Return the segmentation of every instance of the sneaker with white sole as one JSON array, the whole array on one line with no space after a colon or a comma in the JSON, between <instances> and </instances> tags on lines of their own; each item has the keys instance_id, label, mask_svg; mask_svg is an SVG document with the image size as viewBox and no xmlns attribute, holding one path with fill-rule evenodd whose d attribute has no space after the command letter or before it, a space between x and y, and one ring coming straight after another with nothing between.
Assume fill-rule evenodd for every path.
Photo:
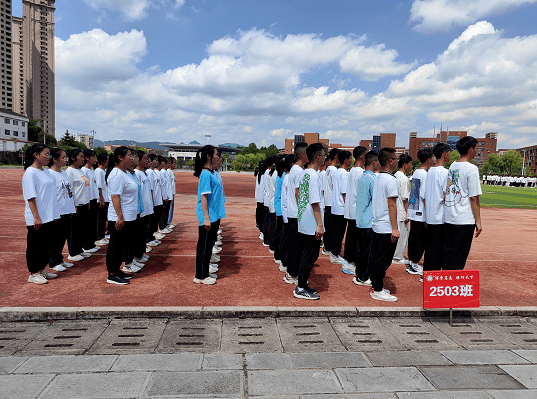
<instances>
[{"instance_id":1,"label":"sneaker with white sole","mask_svg":"<svg viewBox=\"0 0 537 399\"><path fill-rule=\"evenodd\" d=\"M355 267L356 266L351 263L346 263L342 265L342 272L346 274L353 275L354 275L356 271Z\"/></svg>"},{"instance_id":2,"label":"sneaker with white sole","mask_svg":"<svg viewBox=\"0 0 537 399\"><path fill-rule=\"evenodd\" d=\"M280 264L279 269L280 272L285 272L286 274L287 270L287 266L286 266L282 264Z\"/></svg>"},{"instance_id":3,"label":"sneaker with white sole","mask_svg":"<svg viewBox=\"0 0 537 399\"><path fill-rule=\"evenodd\" d=\"M221 235L223 231L221 230L223 229L219 229L217 233L220 235Z\"/></svg>"},{"instance_id":4,"label":"sneaker with white sole","mask_svg":"<svg viewBox=\"0 0 537 399\"><path fill-rule=\"evenodd\" d=\"M78 254L86 259L92 256L92 254L91 253L83 252L80 254Z\"/></svg>"},{"instance_id":5,"label":"sneaker with white sole","mask_svg":"<svg viewBox=\"0 0 537 399\"><path fill-rule=\"evenodd\" d=\"M263 241L262 245L265 247L269 247L269 244L265 244Z\"/></svg>"},{"instance_id":6,"label":"sneaker with white sole","mask_svg":"<svg viewBox=\"0 0 537 399\"><path fill-rule=\"evenodd\" d=\"M96 241L95 240L95 245L98 246L104 246L109 244L109 241L103 238L103 239Z\"/></svg>"},{"instance_id":7,"label":"sneaker with white sole","mask_svg":"<svg viewBox=\"0 0 537 399\"><path fill-rule=\"evenodd\" d=\"M416 268L413 263L411 263L407 265L406 270L409 274L415 275L419 275L423 274L419 271L419 268Z\"/></svg>"},{"instance_id":8,"label":"sneaker with white sole","mask_svg":"<svg viewBox=\"0 0 537 399\"><path fill-rule=\"evenodd\" d=\"M64 261L60 264L64 267L67 268L73 267L74 265L73 263L69 263Z\"/></svg>"},{"instance_id":9,"label":"sneaker with white sole","mask_svg":"<svg viewBox=\"0 0 537 399\"><path fill-rule=\"evenodd\" d=\"M84 254L85 253L94 253L100 250L100 247L98 246L93 247L95 248L87 249L89 250L83 249Z\"/></svg>"},{"instance_id":10,"label":"sneaker with white sole","mask_svg":"<svg viewBox=\"0 0 537 399\"><path fill-rule=\"evenodd\" d=\"M296 287L294 291L293 290L293 294L295 298L312 300L316 300L320 299L320 296L316 293L314 293L302 288Z\"/></svg>"},{"instance_id":11,"label":"sneaker with white sole","mask_svg":"<svg viewBox=\"0 0 537 399\"><path fill-rule=\"evenodd\" d=\"M132 264L124 264L123 268L121 269L123 272L136 273L140 271L142 269Z\"/></svg>"},{"instance_id":12,"label":"sneaker with white sole","mask_svg":"<svg viewBox=\"0 0 537 399\"><path fill-rule=\"evenodd\" d=\"M298 283L298 279L297 277L293 277L291 276L286 272L283 278L283 281L288 284L293 284L297 285Z\"/></svg>"},{"instance_id":13,"label":"sneaker with white sole","mask_svg":"<svg viewBox=\"0 0 537 399\"><path fill-rule=\"evenodd\" d=\"M215 264L210 264L209 267L209 273L214 273L218 272L219 269L217 265Z\"/></svg>"},{"instance_id":14,"label":"sneaker with white sole","mask_svg":"<svg viewBox=\"0 0 537 399\"><path fill-rule=\"evenodd\" d=\"M57 278L58 276L57 274L53 273L50 272L45 269L44 268L41 272L42 276L48 280Z\"/></svg>"},{"instance_id":15,"label":"sneaker with white sole","mask_svg":"<svg viewBox=\"0 0 537 399\"><path fill-rule=\"evenodd\" d=\"M158 240L162 239L166 236L165 235L157 232L152 235Z\"/></svg>"},{"instance_id":16,"label":"sneaker with white sole","mask_svg":"<svg viewBox=\"0 0 537 399\"><path fill-rule=\"evenodd\" d=\"M144 255L141 257L135 257L134 260L135 261L139 264L145 264L149 259L150 258L146 256L148 255Z\"/></svg>"},{"instance_id":17,"label":"sneaker with white sole","mask_svg":"<svg viewBox=\"0 0 537 399\"><path fill-rule=\"evenodd\" d=\"M28 279L28 283L29 282L36 284L44 284L48 283L48 280L40 273L34 273L36 274L31 274Z\"/></svg>"},{"instance_id":18,"label":"sneaker with white sole","mask_svg":"<svg viewBox=\"0 0 537 399\"><path fill-rule=\"evenodd\" d=\"M109 275L107 279L107 283L121 285L125 285L129 284L129 280L125 278L121 277L117 275Z\"/></svg>"},{"instance_id":19,"label":"sneaker with white sole","mask_svg":"<svg viewBox=\"0 0 537 399\"><path fill-rule=\"evenodd\" d=\"M274 250L270 249L269 248L269 253L273 254L276 252Z\"/></svg>"},{"instance_id":20,"label":"sneaker with white sole","mask_svg":"<svg viewBox=\"0 0 537 399\"><path fill-rule=\"evenodd\" d=\"M261 240L265 239L264 238L264 237L263 233L260 233L259 238Z\"/></svg>"},{"instance_id":21,"label":"sneaker with white sole","mask_svg":"<svg viewBox=\"0 0 537 399\"><path fill-rule=\"evenodd\" d=\"M141 262L137 261L133 259L134 260L130 263L136 266L141 269L143 269L145 266L145 264Z\"/></svg>"},{"instance_id":22,"label":"sneaker with white sole","mask_svg":"<svg viewBox=\"0 0 537 399\"><path fill-rule=\"evenodd\" d=\"M67 270L63 265L59 264L51 268L51 270L59 272L63 272L63 271Z\"/></svg>"},{"instance_id":23,"label":"sneaker with white sole","mask_svg":"<svg viewBox=\"0 0 537 399\"><path fill-rule=\"evenodd\" d=\"M104 238L108 240L110 240L110 236L108 233L107 236L106 234Z\"/></svg>"},{"instance_id":24,"label":"sneaker with white sole","mask_svg":"<svg viewBox=\"0 0 537 399\"><path fill-rule=\"evenodd\" d=\"M407 265L410 263L409 260L405 259L401 259L393 258L392 260L392 264L396 264Z\"/></svg>"},{"instance_id":25,"label":"sneaker with white sole","mask_svg":"<svg viewBox=\"0 0 537 399\"><path fill-rule=\"evenodd\" d=\"M152 247L148 246L146 246L145 252L148 253L150 253L152 251Z\"/></svg>"},{"instance_id":26,"label":"sneaker with white sole","mask_svg":"<svg viewBox=\"0 0 537 399\"><path fill-rule=\"evenodd\" d=\"M214 245L218 246L222 246L222 241L221 240L217 240Z\"/></svg>"},{"instance_id":27,"label":"sneaker with white sole","mask_svg":"<svg viewBox=\"0 0 537 399\"><path fill-rule=\"evenodd\" d=\"M155 247L159 245L160 245L161 242L157 240L153 240L149 242L145 245L149 245L151 247Z\"/></svg>"},{"instance_id":28,"label":"sneaker with white sole","mask_svg":"<svg viewBox=\"0 0 537 399\"><path fill-rule=\"evenodd\" d=\"M274 259L274 262L277 264L281 264L281 260L277 259Z\"/></svg>"},{"instance_id":29,"label":"sneaker with white sole","mask_svg":"<svg viewBox=\"0 0 537 399\"><path fill-rule=\"evenodd\" d=\"M374 291L372 287L370 290L370 295L372 299L380 300L385 301L391 302L395 302L399 299L398 298L390 294L389 291L385 290L378 292Z\"/></svg>"},{"instance_id":30,"label":"sneaker with white sole","mask_svg":"<svg viewBox=\"0 0 537 399\"><path fill-rule=\"evenodd\" d=\"M221 252L222 250L222 248L220 247L214 246L212 249L212 253L215 254L217 254Z\"/></svg>"},{"instance_id":31,"label":"sneaker with white sole","mask_svg":"<svg viewBox=\"0 0 537 399\"><path fill-rule=\"evenodd\" d=\"M214 254L211 256L210 263L216 263L220 262L220 257L217 255Z\"/></svg>"},{"instance_id":32,"label":"sneaker with white sole","mask_svg":"<svg viewBox=\"0 0 537 399\"><path fill-rule=\"evenodd\" d=\"M323 248L321 253L323 254L321 255L328 255L328 256L332 255L330 251L328 251Z\"/></svg>"},{"instance_id":33,"label":"sneaker with white sole","mask_svg":"<svg viewBox=\"0 0 537 399\"><path fill-rule=\"evenodd\" d=\"M71 261L76 261L76 262L84 260L85 258L84 256L80 255L70 256L70 255L66 258Z\"/></svg>"},{"instance_id":34,"label":"sneaker with white sole","mask_svg":"<svg viewBox=\"0 0 537 399\"><path fill-rule=\"evenodd\" d=\"M161 234L167 234L171 233L171 230L170 230L166 228L156 231Z\"/></svg>"},{"instance_id":35,"label":"sneaker with white sole","mask_svg":"<svg viewBox=\"0 0 537 399\"><path fill-rule=\"evenodd\" d=\"M211 278L210 276L204 279L202 279L194 278L193 281L194 283L199 284L211 285L216 283L216 279L212 277Z\"/></svg>"},{"instance_id":36,"label":"sneaker with white sole","mask_svg":"<svg viewBox=\"0 0 537 399\"><path fill-rule=\"evenodd\" d=\"M363 281L358 278L355 276L352 281L353 281L354 284L358 285L367 286L371 286L372 284L371 280L368 278L367 280Z\"/></svg>"},{"instance_id":37,"label":"sneaker with white sole","mask_svg":"<svg viewBox=\"0 0 537 399\"><path fill-rule=\"evenodd\" d=\"M330 262L333 264L342 264L340 258L343 259L339 256L335 256L337 255L330 254Z\"/></svg>"}]
</instances>

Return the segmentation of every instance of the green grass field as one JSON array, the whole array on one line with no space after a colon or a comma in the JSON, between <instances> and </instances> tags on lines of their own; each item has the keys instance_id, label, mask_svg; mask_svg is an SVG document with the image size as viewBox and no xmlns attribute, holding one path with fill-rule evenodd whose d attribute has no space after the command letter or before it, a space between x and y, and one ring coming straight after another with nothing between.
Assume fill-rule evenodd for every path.
<instances>
[{"instance_id":1,"label":"green grass field","mask_svg":"<svg viewBox=\"0 0 537 399\"><path fill-rule=\"evenodd\" d=\"M480 202L481 206L486 207L517 208L533 208L537 209L537 188L523 188L511 187L491 186L483 185L482 190L483 194L480 198Z\"/></svg>"}]
</instances>

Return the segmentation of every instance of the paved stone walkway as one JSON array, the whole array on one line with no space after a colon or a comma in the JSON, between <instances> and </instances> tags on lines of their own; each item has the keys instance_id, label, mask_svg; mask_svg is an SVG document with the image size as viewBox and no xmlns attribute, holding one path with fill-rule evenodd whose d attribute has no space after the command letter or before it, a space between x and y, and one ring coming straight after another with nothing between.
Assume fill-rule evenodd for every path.
<instances>
[{"instance_id":1,"label":"paved stone walkway","mask_svg":"<svg viewBox=\"0 0 537 399\"><path fill-rule=\"evenodd\" d=\"M0 398L136 398L223 397L348 398L407 398L426 399L537 398L537 319L516 317L459 318L451 328L447 319L407 318L318 318L181 319L112 319L0 323Z\"/></svg>"}]
</instances>

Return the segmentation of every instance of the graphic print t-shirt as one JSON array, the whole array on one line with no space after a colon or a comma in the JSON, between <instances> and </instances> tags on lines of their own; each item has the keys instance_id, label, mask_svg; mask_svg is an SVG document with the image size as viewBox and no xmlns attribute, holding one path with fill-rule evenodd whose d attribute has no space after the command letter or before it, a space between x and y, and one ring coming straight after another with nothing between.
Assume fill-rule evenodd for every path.
<instances>
[{"instance_id":1,"label":"graphic print t-shirt","mask_svg":"<svg viewBox=\"0 0 537 399\"><path fill-rule=\"evenodd\" d=\"M56 187L56 197L59 208L60 215L74 214L76 211L72 192L71 183L65 171L56 172L50 168L49 173L54 179Z\"/></svg>"},{"instance_id":2,"label":"graphic print t-shirt","mask_svg":"<svg viewBox=\"0 0 537 399\"><path fill-rule=\"evenodd\" d=\"M467 162L453 162L449 169L446 192L445 205L445 223L456 225L470 225L475 224L475 219L471 208L470 197L482 195L479 177L479 172L477 166Z\"/></svg>"},{"instance_id":3,"label":"graphic print t-shirt","mask_svg":"<svg viewBox=\"0 0 537 399\"><path fill-rule=\"evenodd\" d=\"M427 176L427 172L423 169L417 169L414 173L411 179L411 185L408 206L408 219L419 222L425 222L425 207L424 203L425 193L425 185Z\"/></svg>"},{"instance_id":4,"label":"graphic print t-shirt","mask_svg":"<svg viewBox=\"0 0 537 399\"><path fill-rule=\"evenodd\" d=\"M304 171L299 187L298 208L298 232L308 235L315 235L317 228L317 222L314 215L312 204L316 203L320 204L321 200L321 190L318 171L317 173L314 169L309 168Z\"/></svg>"}]
</instances>

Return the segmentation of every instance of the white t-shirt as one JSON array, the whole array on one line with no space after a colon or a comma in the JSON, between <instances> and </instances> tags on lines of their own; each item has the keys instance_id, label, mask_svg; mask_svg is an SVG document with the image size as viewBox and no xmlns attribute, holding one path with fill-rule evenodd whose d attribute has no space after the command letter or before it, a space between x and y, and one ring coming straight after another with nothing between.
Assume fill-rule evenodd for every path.
<instances>
[{"instance_id":1,"label":"white t-shirt","mask_svg":"<svg viewBox=\"0 0 537 399\"><path fill-rule=\"evenodd\" d=\"M140 214L140 218L154 213L153 204L153 200L151 192L151 183L147 175L142 170L135 169L134 171L136 176L141 184L142 196L144 211Z\"/></svg>"},{"instance_id":2,"label":"white t-shirt","mask_svg":"<svg viewBox=\"0 0 537 399\"><path fill-rule=\"evenodd\" d=\"M331 165L327 167L326 173L326 177L324 183L324 194L325 206L331 206L332 204L332 194L333 182L333 178L337 170L337 168L336 167Z\"/></svg>"},{"instance_id":3,"label":"white t-shirt","mask_svg":"<svg viewBox=\"0 0 537 399\"><path fill-rule=\"evenodd\" d=\"M270 173L267 177L268 187L267 197L266 195L265 199L268 203L269 212L271 213L275 213L274 196L275 198L275 187L276 179L278 176L277 170L276 172L275 170L271 177ZM267 199L268 196L268 201Z\"/></svg>"},{"instance_id":4,"label":"white t-shirt","mask_svg":"<svg viewBox=\"0 0 537 399\"><path fill-rule=\"evenodd\" d=\"M388 198L399 197L399 189L397 179L387 172L381 172L375 180L373 187L372 204L372 211L373 215L372 222L372 231L379 234L392 234L392 227L389 215Z\"/></svg>"},{"instance_id":5,"label":"white t-shirt","mask_svg":"<svg viewBox=\"0 0 537 399\"><path fill-rule=\"evenodd\" d=\"M86 177L89 179L90 183L90 200L99 199L99 196L95 172L91 169L84 166L81 169Z\"/></svg>"},{"instance_id":6,"label":"white t-shirt","mask_svg":"<svg viewBox=\"0 0 537 399\"><path fill-rule=\"evenodd\" d=\"M259 185L258 176L255 176L255 188L254 197L257 203L258 202L258 197Z\"/></svg>"},{"instance_id":7,"label":"white t-shirt","mask_svg":"<svg viewBox=\"0 0 537 399\"><path fill-rule=\"evenodd\" d=\"M287 188L287 205L288 218L298 218L298 209L296 200L295 191L299 186L304 170L299 166L295 164L290 170Z\"/></svg>"},{"instance_id":8,"label":"white t-shirt","mask_svg":"<svg viewBox=\"0 0 537 399\"><path fill-rule=\"evenodd\" d=\"M263 174L260 179L259 184L257 196L257 202L265 204L264 203L264 195L265 179L265 175Z\"/></svg>"},{"instance_id":9,"label":"white t-shirt","mask_svg":"<svg viewBox=\"0 0 537 399\"><path fill-rule=\"evenodd\" d=\"M425 222L425 207L424 203L425 193L425 187L426 183L427 173L424 169L417 169L414 173L411 178L411 185L409 198L408 211L408 219L419 222Z\"/></svg>"},{"instance_id":10,"label":"white t-shirt","mask_svg":"<svg viewBox=\"0 0 537 399\"><path fill-rule=\"evenodd\" d=\"M105 170L101 169L102 168L97 168L95 171L96 180L97 184L97 189L101 188L104 202L109 202L110 200L108 192L108 187L105 180Z\"/></svg>"},{"instance_id":11,"label":"white t-shirt","mask_svg":"<svg viewBox=\"0 0 537 399\"><path fill-rule=\"evenodd\" d=\"M437 166L429 169L427 176L425 187L425 202L426 206L425 210L426 214L426 223L432 225L439 225L444 223L444 194L446 190L448 171L444 166Z\"/></svg>"},{"instance_id":12,"label":"white t-shirt","mask_svg":"<svg viewBox=\"0 0 537 399\"><path fill-rule=\"evenodd\" d=\"M108 177L108 184L110 196L115 195L119 195L121 208L125 222L136 220L137 216L138 192L138 184L124 172L117 168L113 168ZM108 221L117 221L117 215L113 203L110 203L108 210Z\"/></svg>"},{"instance_id":13,"label":"white t-shirt","mask_svg":"<svg viewBox=\"0 0 537 399\"><path fill-rule=\"evenodd\" d=\"M264 189L263 202L265 207L269 207L270 195L269 191L270 177L269 172L270 174L270 168L269 168L265 171L264 176L264 182L263 191Z\"/></svg>"},{"instance_id":14,"label":"white t-shirt","mask_svg":"<svg viewBox=\"0 0 537 399\"><path fill-rule=\"evenodd\" d=\"M353 167L349 173L347 181L346 195L344 207L344 218L351 220L356 220L356 199L357 195L358 181L363 174L364 170L360 167Z\"/></svg>"},{"instance_id":15,"label":"white t-shirt","mask_svg":"<svg viewBox=\"0 0 537 399\"><path fill-rule=\"evenodd\" d=\"M325 188L326 180L326 170L322 170L324 171L319 172L319 181L321 189L321 211L324 212L325 204L324 192Z\"/></svg>"},{"instance_id":16,"label":"white t-shirt","mask_svg":"<svg viewBox=\"0 0 537 399\"><path fill-rule=\"evenodd\" d=\"M90 202L91 195L90 188L90 181L88 177L86 177L81 169L76 169L71 166L67 168L66 172L70 180L72 189L75 206L79 206L87 204Z\"/></svg>"},{"instance_id":17,"label":"white t-shirt","mask_svg":"<svg viewBox=\"0 0 537 399\"><path fill-rule=\"evenodd\" d=\"M281 194L281 202L282 216L284 223L288 223L288 203L287 199L288 193L288 179L289 173L285 173L284 177L282 181Z\"/></svg>"},{"instance_id":18,"label":"white t-shirt","mask_svg":"<svg viewBox=\"0 0 537 399\"><path fill-rule=\"evenodd\" d=\"M479 172L477 166L469 162L459 162L455 161L450 165L448 176L445 203L445 223L456 225L471 225L475 224L475 219L471 207L470 197L480 196L482 193L479 177Z\"/></svg>"},{"instance_id":19,"label":"white t-shirt","mask_svg":"<svg viewBox=\"0 0 537 399\"><path fill-rule=\"evenodd\" d=\"M41 220L42 224L48 223L60 218L59 208L56 199L56 187L55 180L47 169L42 170L32 167L28 167L24 173L22 181L23 195L25 202L25 221L27 226L34 226L34 218L27 201L35 197L38 215Z\"/></svg>"},{"instance_id":20,"label":"white t-shirt","mask_svg":"<svg viewBox=\"0 0 537 399\"><path fill-rule=\"evenodd\" d=\"M56 198L58 205L60 215L74 214L76 210L74 203L70 179L65 171L57 172L51 169L48 171L53 178L55 182L56 190Z\"/></svg>"},{"instance_id":21,"label":"white t-shirt","mask_svg":"<svg viewBox=\"0 0 537 399\"><path fill-rule=\"evenodd\" d=\"M171 193L172 199L175 194L176 190L176 178L175 174L172 169L167 169L167 172L170 179L171 191Z\"/></svg>"},{"instance_id":22,"label":"white t-shirt","mask_svg":"<svg viewBox=\"0 0 537 399\"><path fill-rule=\"evenodd\" d=\"M158 206L163 205L162 193L161 188L161 176L158 170L146 169L146 173L150 180L151 184L152 191L153 201L154 206Z\"/></svg>"},{"instance_id":23,"label":"white t-shirt","mask_svg":"<svg viewBox=\"0 0 537 399\"><path fill-rule=\"evenodd\" d=\"M312 204L316 203L320 204L321 200L321 188L319 174L313 169L309 168L304 171L299 187L298 221L298 231L303 234L310 235L315 235L317 228L317 222L314 215Z\"/></svg>"},{"instance_id":24,"label":"white t-shirt","mask_svg":"<svg viewBox=\"0 0 537 399\"><path fill-rule=\"evenodd\" d=\"M332 199L331 214L336 215L344 215L344 206L345 206L342 194L346 194L347 185L347 181L349 173L343 168L338 168L333 178L332 195Z\"/></svg>"},{"instance_id":25,"label":"white t-shirt","mask_svg":"<svg viewBox=\"0 0 537 399\"><path fill-rule=\"evenodd\" d=\"M171 192L171 183L166 169L161 169L157 172L160 173L161 179L161 187L163 201L167 199L170 200L172 199Z\"/></svg>"},{"instance_id":26,"label":"white t-shirt","mask_svg":"<svg viewBox=\"0 0 537 399\"><path fill-rule=\"evenodd\" d=\"M398 181L399 193L400 194L397 201L398 213L398 220L403 222L406 220L407 214L403 201L408 200L410 192L410 182L408 178L402 171L398 170L394 175Z\"/></svg>"}]
</instances>

